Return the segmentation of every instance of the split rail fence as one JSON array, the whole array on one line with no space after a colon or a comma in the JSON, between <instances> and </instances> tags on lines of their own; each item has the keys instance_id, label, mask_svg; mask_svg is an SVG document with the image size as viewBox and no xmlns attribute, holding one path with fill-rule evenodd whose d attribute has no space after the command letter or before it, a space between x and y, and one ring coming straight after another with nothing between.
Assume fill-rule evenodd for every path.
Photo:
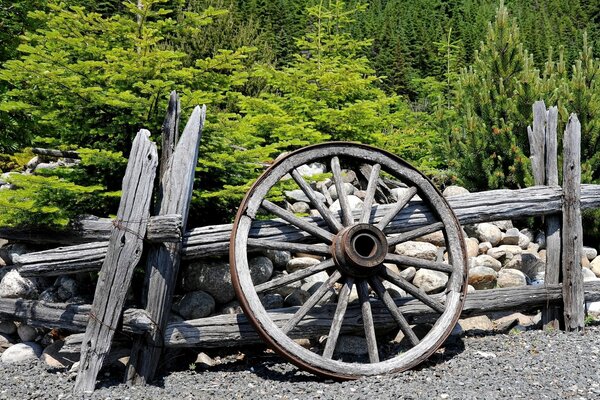
<instances>
[{"instance_id":1,"label":"split rail fence","mask_svg":"<svg viewBox=\"0 0 600 400\"><path fill-rule=\"evenodd\" d=\"M82 333L70 335L63 349L82 352L75 390L86 392L93 391L100 366L109 358L115 332L120 331L134 336L126 378L128 383L143 383L153 378L163 349L167 347L199 347L208 348L246 345L262 341L243 315L221 315L180 322L167 322L180 263L205 257L227 255L232 226L228 224L185 229L206 108L195 107L180 139L178 138L180 109L178 96L172 93L163 129L160 169L156 145L149 140L149 132L141 130L135 138L123 183L122 196L116 219L88 218L80 220L69 232L49 233L0 229L0 236L12 241L53 243L62 247L22 255L15 258L15 267L23 276L36 277L70 274L86 271L100 271L93 305L61 304L19 299L0 298L0 318L22 321L32 326L62 329ZM555 106L547 111L542 101L534 104L534 121L530 130L531 156L536 186L517 190L498 190L460 195L447 199L462 225L543 216L547 235L547 263L545 285L476 291L467 295L462 317L468 317L504 310L544 309L544 324L556 326L562 321L566 330L580 330L584 327L585 302L600 301L600 282L583 282L580 262L582 247L581 210L600 208L600 185L580 185L580 126L575 114L569 120L563 138L563 184L559 186L557 156L557 111ZM147 250L144 309L123 309L134 269L142 259L143 250ZM391 225L391 230L399 232L426 224L427 216L416 205L397 215ZM277 240L294 234L285 223L275 220L262 222L255 231L259 238ZM413 321L426 321L433 316L431 309L416 301L405 300L398 304L402 313ZM302 320L298 333L304 337L327 334L329 328L317 322L329 312L325 309L322 316L317 312ZM373 304L373 317L377 325L392 323L388 311ZM294 307L272 311L273 320L285 323L295 311ZM350 319L343 327L344 333L362 331L362 325ZM157 168L159 181L155 211L150 210ZM376 215L385 215L388 206L377 207ZM361 313L349 306L349 313Z\"/></svg>"}]
</instances>

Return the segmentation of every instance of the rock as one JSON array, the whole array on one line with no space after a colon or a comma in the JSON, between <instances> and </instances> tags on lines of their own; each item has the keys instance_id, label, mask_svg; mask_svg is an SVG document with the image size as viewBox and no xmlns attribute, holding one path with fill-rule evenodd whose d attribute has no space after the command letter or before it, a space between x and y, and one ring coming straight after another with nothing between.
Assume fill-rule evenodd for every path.
<instances>
[{"instance_id":1,"label":"rock","mask_svg":"<svg viewBox=\"0 0 600 400\"><path fill-rule=\"evenodd\" d=\"M523 253L523 249L520 246L516 245L501 245L497 247L497 249L504 252L506 257L510 258L514 255L520 254Z\"/></svg>"},{"instance_id":2,"label":"rock","mask_svg":"<svg viewBox=\"0 0 600 400\"><path fill-rule=\"evenodd\" d=\"M462 328L466 332L473 333L478 331L481 332L488 332L493 330L494 326L490 318L485 315L480 316L472 317L469 318L461 319L460 318L459 322Z\"/></svg>"},{"instance_id":3,"label":"rock","mask_svg":"<svg viewBox=\"0 0 600 400\"><path fill-rule=\"evenodd\" d=\"M414 277L416 273L416 268L411 266L400 271L399 274L401 277L410 282L413 281Z\"/></svg>"},{"instance_id":4,"label":"rock","mask_svg":"<svg viewBox=\"0 0 600 400\"><path fill-rule=\"evenodd\" d=\"M496 226L490 223L483 223L475 225L475 230L469 234L476 238L481 242L490 242L494 246L500 243L502 237L502 233L500 229Z\"/></svg>"},{"instance_id":5,"label":"rock","mask_svg":"<svg viewBox=\"0 0 600 400\"><path fill-rule=\"evenodd\" d=\"M354 195L358 197L360 200L364 201L364 200L366 197L367 192L363 190L355 190Z\"/></svg>"},{"instance_id":6,"label":"rock","mask_svg":"<svg viewBox=\"0 0 600 400\"><path fill-rule=\"evenodd\" d=\"M393 298L400 298L405 297L407 296L406 292L397 286L387 281L383 281L383 285L391 296Z\"/></svg>"},{"instance_id":7,"label":"rock","mask_svg":"<svg viewBox=\"0 0 600 400\"><path fill-rule=\"evenodd\" d=\"M296 289L289 295L285 298L284 303L287 306L301 306L310 296L310 295L307 291L300 289Z\"/></svg>"},{"instance_id":8,"label":"rock","mask_svg":"<svg viewBox=\"0 0 600 400\"><path fill-rule=\"evenodd\" d=\"M495 247L489 249L486 254L489 255L494 258L501 261L506 257L506 251L500 249Z\"/></svg>"},{"instance_id":9,"label":"rock","mask_svg":"<svg viewBox=\"0 0 600 400\"><path fill-rule=\"evenodd\" d=\"M78 294L79 289L77 281L73 278L68 276L62 276L64 277L59 277L56 281L54 286L58 286L57 287L56 295L59 300L64 302Z\"/></svg>"},{"instance_id":10,"label":"rock","mask_svg":"<svg viewBox=\"0 0 600 400\"><path fill-rule=\"evenodd\" d=\"M444 197L449 197L462 195L471 193L465 188L457 185L450 185L452 186L447 186L442 193Z\"/></svg>"},{"instance_id":11,"label":"rock","mask_svg":"<svg viewBox=\"0 0 600 400\"><path fill-rule=\"evenodd\" d=\"M0 334L0 353L2 353L16 342L15 339L8 335L1 333Z\"/></svg>"},{"instance_id":12,"label":"rock","mask_svg":"<svg viewBox=\"0 0 600 400\"><path fill-rule=\"evenodd\" d=\"M174 306L175 311L186 320L189 320L207 317L215 312L215 301L211 295L203 291L193 291L185 294Z\"/></svg>"},{"instance_id":13,"label":"rock","mask_svg":"<svg viewBox=\"0 0 600 400\"><path fill-rule=\"evenodd\" d=\"M350 195L354 194L355 190L356 190L354 186L350 183L343 183L343 187L345 195ZM331 185L328 189L330 195L333 200L337 200L338 198L337 188L335 185Z\"/></svg>"},{"instance_id":14,"label":"rock","mask_svg":"<svg viewBox=\"0 0 600 400\"><path fill-rule=\"evenodd\" d=\"M260 298L261 303L266 310L273 309L282 308L284 304L284 297L277 293L268 293L263 295L259 295L259 300Z\"/></svg>"},{"instance_id":15,"label":"rock","mask_svg":"<svg viewBox=\"0 0 600 400\"><path fill-rule=\"evenodd\" d=\"M368 354L368 349L365 337L360 336L344 335L340 335L336 344L336 348L335 352L339 354L349 355L354 356L363 356Z\"/></svg>"},{"instance_id":16,"label":"rock","mask_svg":"<svg viewBox=\"0 0 600 400\"><path fill-rule=\"evenodd\" d=\"M501 220L497 221L493 221L490 223L496 226L502 231L507 232L508 230L513 228L513 224L511 220Z\"/></svg>"},{"instance_id":17,"label":"rock","mask_svg":"<svg viewBox=\"0 0 600 400\"><path fill-rule=\"evenodd\" d=\"M40 358L42 351L42 347L36 343L32 342L26 342L24 343L19 343L12 346L5 350L0 358L3 363L8 363L21 362L30 360L34 360Z\"/></svg>"},{"instance_id":18,"label":"rock","mask_svg":"<svg viewBox=\"0 0 600 400\"><path fill-rule=\"evenodd\" d=\"M493 247L490 242L480 242L478 246L478 254L487 254L489 250Z\"/></svg>"},{"instance_id":19,"label":"rock","mask_svg":"<svg viewBox=\"0 0 600 400\"><path fill-rule=\"evenodd\" d=\"M342 171L342 181L345 183L349 183L354 184L358 182L357 176L355 172L353 170L345 169L343 170Z\"/></svg>"},{"instance_id":20,"label":"rock","mask_svg":"<svg viewBox=\"0 0 600 400\"><path fill-rule=\"evenodd\" d=\"M361 199L354 195L349 195L348 198L349 203L351 211L352 210L362 210L363 202ZM329 207L330 211L334 212L335 213L340 211L341 207L340 203L338 198L338 200L335 200L333 204Z\"/></svg>"},{"instance_id":21,"label":"rock","mask_svg":"<svg viewBox=\"0 0 600 400\"><path fill-rule=\"evenodd\" d=\"M427 235L425 235L415 239L415 241L423 242L427 242L439 247L445 247L445 239L443 234L442 231L437 231Z\"/></svg>"},{"instance_id":22,"label":"rock","mask_svg":"<svg viewBox=\"0 0 600 400\"><path fill-rule=\"evenodd\" d=\"M44 362L51 367L56 368L65 368L69 367L75 363L79 361L80 356L79 352L74 353L70 353L60 352L64 344L64 340L58 340L46 347L41 355L40 359Z\"/></svg>"},{"instance_id":23,"label":"rock","mask_svg":"<svg viewBox=\"0 0 600 400\"><path fill-rule=\"evenodd\" d=\"M0 322L0 332L1 334L12 335L16 333L17 331L17 327L14 322L10 321L4 321Z\"/></svg>"},{"instance_id":24,"label":"rock","mask_svg":"<svg viewBox=\"0 0 600 400\"><path fill-rule=\"evenodd\" d=\"M215 365L215 363L213 359L203 352L200 352L197 356L195 363L196 364L207 367L211 367Z\"/></svg>"},{"instance_id":25,"label":"rock","mask_svg":"<svg viewBox=\"0 0 600 400\"><path fill-rule=\"evenodd\" d=\"M600 277L600 256L597 256L592 260L590 264L590 268L594 273L597 277Z\"/></svg>"},{"instance_id":26,"label":"rock","mask_svg":"<svg viewBox=\"0 0 600 400\"><path fill-rule=\"evenodd\" d=\"M531 241L525 250L526 252L538 255L539 247L539 245L535 243L532 242Z\"/></svg>"},{"instance_id":27,"label":"rock","mask_svg":"<svg viewBox=\"0 0 600 400\"><path fill-rule=\"evenodd\" d=\"M40 157L36 155L37 156L35 156L27 162L26 167L27 170L34 170L38 165L41 161Z\"/></svg>"},{"instance_id":28,"label":"rock","mask_svg":"<svg viewBox=\"0 0 600 400\"><path fill-rule=\"evenodd\" d=\"M416 273L412 283L416 286L422 289L427 293L437 293L443 290L448 281L448 277L445 273L438 271L423 269L419 269Z\"/></svg>"},{"instance_id":29,"label":"rock","mask_svg":"<svg viewBox=\"0 0 600 400\"><path fill-rule=\"evenodd\" d=\"M310 267L320 263L320 261L314 258L310 257L296 257L298 258L293 258L287 263L286 268L287 272L291 273L296 271Z\"/></svg>"},{"instance_id":30,"label":"rock","mask_svg":"<svg viewBox=\"0 0 600 400\"><path fill-rule=\"evenodd\" d=\"M274 269L279 269L277 270L285 269L286 265L290 261L292 257L290 251L276 250L266 250L262 253L270 259L273 264Z\"/></svg>"},{"instance_id":31,"label":"rock","mask_svg":"<svg viewBox=\"0 0 600 400\"><path fill-rule=\"evenodd\" d=\"M588 246L583 246L583 252L584 254L590 262L591 261L597 257L598 253L596 249Z\"/></svg>"},{"instance_id":32,"label":"rock","mask_svg":"<svg viewBox=\"0 0 600 400\"><path fill-rule=\"evenodd\" d=\"M201 261L199 262L191 263L184 268L182 272L182 286L185 292L189 292L201 290L211 295L218 304L225 304L235 298L235 293L231 281L230 268L228 262L216 261Z\"/></svg>"},{"instance_id":33,"label":"rock","mask_svg":"<svg viewBox=\"0 0 600 400\"><path fill-rule=\"evenodd\" d=\"M4 276L0 282L0 297L5 298L11 298L34 299L38 297L38 291L36 283L32 280L21 276L17 270L11 270Z\"/></svg>"},{"instance_id":34,"label":"rock","mask_svg":"<svg viewBox=\"0 0 600 400\"><path fill-rule=\"evenodd\" d=\"M520 248L525 249L527 249L532 242L528 236L520 232L519 233L519 239L517 244ZM539 245L536 244L538 248L539 248Z\"/></svg>"},{"instance_id":35,"label":"rock","mask_svg":"<svg viewBox=\"0 0 600 400\"><path fill-rule=\"evenodd\" d=\"M509 228L502 236L502 238L500 243L504 245L518 245L519 243L520 233L518 229L514 228Z\"/></svg>"},{"instance_id":36,"label":"rock","mask_svg":"<svg viewBox=\"0 0 600 400\"><path fill-rule=\"evenodd\" d=\"M491 289L496 286L497 276L497 272L491 268L487 267L479 266L470 269L468 273L468 283L473 286L477 290Z\"/></svg>"},{"instance_id":37,"label":"rock","mask_svg":"<svg viewBox=\"0 0 600 400\"><path fill-rule=\"evenodd\" d=\"M467 289L467 293L473 293L477 290L471 285L468 285Z\"/></svg>"},{"instance_id":38,"label":"rock","mask_svg":"<svg viewBox=\"0 0 600 400\"><path fill-rule=\"evenodd\" d=\"M301 202L310 203L310 200L306 195L301 189L295 189L297 190L285 191L284 193L286 197L289 201L293 203L296 202ZM321 193L315 191L315 195L320 201L325 202L325 196Z\"/></svg>"},{"instance_id":39,"label":"rock","mask_svg":"<svg viewBox=\"0 0 600 400\"><path fill-rule=\"evenodd\" d=\"M586 282L591 281L595 281L600 280L600 278L596 277L596 276L590 269L586 268L582 268L583 277L583 281Z\"/></svg>"},{"instance_id":40,"label":"rock","mask_svg":"<svg viewBox=\"0 0 600 400\"><path fill-rule=\"evenodd\" d=\"M269 280L273 273L273 265L272 261L268 258L264 256L252 257L248 262L252 282L256 285L263 283Z\"/></svg>"},{"instance_id":41,"label":"rock","mask_svg":"<svg viewBox=\"0 0 600 400\"><path fill-rule=\"evenodd\" d=\"M56 169L59 167L58 163L54 162L41 162L39 163L38 163L35 169L35 171L41 170L42 169L51 170Z\"/></svg>"},{"instance_id":42,"label":"rock","mask_svg":"<svg viewBox=\"0 0 600 400\"><path fill-rule=\"evenodd\" d=\"M243 311L237 300L234 300L223 305L219 310L220 314L239 314L243 313Z\"/></svg>"},{"instance_id":43,"label":"rock","mask_svg":"<svg viewBox=\"0 0 600 400\"><path fill-rule=\"evenodd\" d=\"M545 249L546 247L546 237L544 232L540 231L541 232L538 232L533 241L537 243L538 244L540 249ZM522 233L524 233L523 230Z\"/></svg>"},{"instance_id":44,"label":"rock","mask_svg":"<svg viewBox=\"0 0 600 400\"><path fill-rule=\"evenodd\" d=\"M410 190L411 189L403 187L399 187L390 190L392 197L393 200L396 201L400 198L404 197ZM415 196L415 200L417 196Z\"/></svg>"},{"instance_id":45,"label":"rock","mask_svg":"<svg viewBox=\"0 0 600 400\"><path fill-rule=\"evenodd\" d=\"M430 243L424 242L411 241L407 241L396 245L395 252L400 255L434 261L436 260L438 248L434 245Z\"/></svg>"},{"instance_id":46,"label":"rock","mask_svg":"<svg viewBox=\"0 0 600 400\"><path fill-rule=\"evenodd\" d=\"M586 305L587 313L592 316L598 318L600 317L600 302L587 302Z\"/></svg>"},{"instance_id":47,"label":"rock","mask_svg":"<svg viewBox=\"0 0 600 400\"><path fill-rule=\"evenodd\" d=\"M588 258L587 258L584 253L581 257L581 266L584 268L589 269L590 267L590 262Z\"/></svg>"},{"instance_id":48,"label":"rock","mask_svg":"<svg viewBox=\"0 0 600 400\"><path fill-rule=\"evenodd\" d=\"M545 264L547 263L546 254L547 256L547 251L545 250L539 250L537 254L538 258Z\"/></svg>"},{"instance_id":49,"label":"rock","mask_svg":"<svg viewBox=\"0 0 600 400\"><path fill-rule=\"evenodd\" d=\"M17 329L17 333L19 337L22 342L31 342L36 341L39 336L43 335L43 330L35 328L24 324L20 324Z\"/></svg>"},{"instance_id":50,"label":"rock","mask_svg":"<svg viewBox=\"0 0 600 400\"><path fill-rule=\"evenodd\" d=\"M510 287L518 287L527 285L527 280L525 275L522 271L515 269L506 268L499 271L497 281L497 286L501 288Z\"/></svg>"},{"instance_id":51,"label":"rock","mask_svg":"<svg viewBox=\"0 0 600 400\"><path fill-rule=\"evenodd\" d=\"M483 254L473 258L473 263L472 261L471 267L476 267L480 266L492 268L493 270L498 271L502 268L502 263L494 258L486 254Z\"/></svg>"},{"instance_id":52,"label":"rock","mask_svg":"<svg viewBox=\"0 0 600 400\"><path fill-rule=\"evenodd\" d=\"M291 211L294 213L299 213L304 214L309 213L310 209L310 205L306 202L301 201L297 202L296 202L291 205Z\"/></svg>"},{"instance_id":53,"label":"rock","mask_svg":"<svg viewBox=\"0 0 600 400\"><path fill-rule=\"evenodd\" d=\"M324 283L329 277L329 276L326 271L322 271L315 274L308 276L301 281L305 284Z\"/></svg>"},{"instance_id":54,"label":"rock","mask_svg":"<svg viewBox=\"0 0 600 400\"><path fill-rule=\"evenodd\" d=\"M38 300L50 303L53 303L60 302L60 300L58 296L58 288L54 286L51 286L45 290L38 296Z\"/></svg>"},{"instance_id":55,"label":"rock","mask_svg":"<svg viewBox=\"0 0 600 400\"><path fill-rule=\"evenodd\" d=\"M520 255L521 259L521 268L516 268L521 270L527 276L532 279L536 279L537 275L545 270L545 264L538 257L533 254L529 253L524 253Z\"/></svg>"},{"instance_id":56,"label":"rock","mask_svg":"<svg viewBox=\"0 0 600 400\"><path fill-rule=\"evenodd\" d=\"M325 173L327 170L326 165L321 163L315 162L314 163L306 164L302 165L299 167L297 169L301 176L308 177Z\"/></svg>"},{"instance_id":57,"label":"rock","mask_svg":"<svg viewBox=\"0 0 600 400\"><path fill-rule=\"evenodd\" d=\"M18 263L18 258L22 255L31 252L31 250L27 245L20 243L16 243L9 246L8 246L7 250L7 254L10 261L10 264L14 264Z\"/></svg>"},{"instance_id":58,"label":"rock","mask_svg":"<svg viewBox=\"0 0 600 400\"><path fill-rule=\"evenodd\" d=\"M315 186L318 191L325 190L327 190L333 183L332 179L328 178L325 179L317 182L316 182Z\"/></svg>"},{"instance_id":59,"label":"rock","mask_svg":"<svg viewBox=\"0 0 600 400\"><path fill-rule=\"evenodd\" d=\"M479 244L477 240L473 238L466 238L465 241L466 249L468 258L472 257L476 257L479 253Z\"/></svg>"}]
</instances>

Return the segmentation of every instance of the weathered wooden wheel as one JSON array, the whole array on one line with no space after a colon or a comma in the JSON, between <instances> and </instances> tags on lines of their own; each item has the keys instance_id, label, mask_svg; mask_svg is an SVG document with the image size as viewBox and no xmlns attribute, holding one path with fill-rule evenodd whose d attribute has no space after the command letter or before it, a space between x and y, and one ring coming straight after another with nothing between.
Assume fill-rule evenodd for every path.
<instances>
[{"instance_id":1,"label":"weathered wooden wheel","mask_svg":"<svg viewBox=\"0 0 600 400\"><path fill-rule=\"evenodd\" d=\"M406 370L423 361L441 346L456 324L462 309L466 287L466 258L461 227L446 201L426 177L398 157L370 146L340 142L310 146L291 153L275 163L253 185L242 202L234 223L231 240L230 259L233 285L246 316L269 345L293 363L313 373L339 379L348 379ZM277 277L271 281L257 285L252 284L247 253L263 249L287 250L322 257L316 265ZM291 315L265 310L258 295L304 279L325 270L330 277ZM298 168L314 162L330 164L331 177L339 194L340 212L332 212L322 198L301 175ZM422 259L394 253L395 245L437 231L443 232L448 261ZM288 185L295 182L318 211L319 217L301 218L270 201L274 189L283 183ZM437 271L448 278L441 293L428 294L403 278L390 264ZM361 167L366 176L364 204L352 211L343 187L342 167ZM372 206L381 195L379 184L384 177L407 186L393 204ZM365 347L365 356L349 358L335 350L341 333L361 336L357 342ZM261 236L259 227L269 215L279 217L279 225L286 238L275 240ZM426 307L431 318L423 324L402 310L411 305L422 310ZM314 336L311 348L303 347L294 339ZM394 286L405 292L404 297L392 298L390 288ZM315 339L314 335L324 324L326 333ZM356 301L350 300L353 286L359 294Z\"/></svg>"}]
</instances>

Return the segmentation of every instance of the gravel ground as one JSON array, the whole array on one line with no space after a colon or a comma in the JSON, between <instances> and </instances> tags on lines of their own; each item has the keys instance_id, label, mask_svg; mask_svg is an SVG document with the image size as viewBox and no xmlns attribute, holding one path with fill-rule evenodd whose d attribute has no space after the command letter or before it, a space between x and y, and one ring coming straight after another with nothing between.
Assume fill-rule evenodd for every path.
<instances>
[{"instance_id":1,"label":"gravel ground","mask_svg":"<svg viewBox=\"0 0 600 400\"><path fill-rule=\"evenodd\" d=\"M64 370L50 369L40 362L21 364L0 364L0 399L73 399L82 398L105 399L193 399L197 398L242 399L417 399L600 399L600 326L587 327L585 334L556 332L530 331L512 334L464 337L441 349L428 361L418 368L404 373L373 377L351 382L333 382L304 373L273 355L256 351L243 357L229 357L229 362L209 368L166 373L150 386L129 388L118 383L124 374L115 370L102 372L97 390L91 395L82 397L72 395L75 375Z\"/></svg>"}]
</instances>

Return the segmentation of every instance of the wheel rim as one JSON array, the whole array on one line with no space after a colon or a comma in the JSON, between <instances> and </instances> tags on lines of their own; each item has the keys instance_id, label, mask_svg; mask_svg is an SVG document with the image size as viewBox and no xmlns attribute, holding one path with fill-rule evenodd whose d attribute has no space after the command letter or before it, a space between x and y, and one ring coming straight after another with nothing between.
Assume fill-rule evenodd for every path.
<instances>
[{"instance_id":1,"label":"wheel rim","mask_svg":"<svg viewBox=\"0 0 600 400\"><path fill-rule=\"evenodd\" d=\"M290 361L302 368L314 373L338 379L348 379L406 370L423 361L440 346L453 329L462 309L466 287L466 257L460 225L447 203L429 180L414 168L396 156L370 146L341 142L310 146L291 153L271 166L253 185L243 200L233 225L230 250L232 282L241 306L249 320L268 344ZM329 279L317 289L289 320L281 321L265 310L257 293L273 286L273 282L254 286L248 266L248 249L297 249L325 257L320 263L300 273L295 272L286 278L279 278L279 284L286 284L285 279L301 280L302 275L328 271ZM357 288L368 362L345 361L335 352L337 341L348 318L350 307L348 301L353 286ZM337 302L326 305L332 313L329 331L323 346L309 350L294 342L292 334L300 322L321 306L319 302L336 287ZM267 200L268 193L288 173L319 212L320 216L312 219L300 219ZM342 211L337 215L330 212L296 169L302 165L325 160L330 164ZM438 313L435 322L424 337L419 338L384 286L385 280L407 291L413 299ZM449 264L396 255L389 248L397 244L439 230L444 234ZM448 277L443 293L443 299L424 293L384 265L385 262L441 271ZM343 188L340 159L351 164L371 164L363 208L352 212ZM253 238L250 231L260 209L284 219L294 232L291 241L272 241ZM373 318L372 306L377 304L384 309L410 344L403 352L380 355L387 344L379 340L377 322ZM389 174L409 187L396 203L387 207L381 217L371 207L381 172ZM417 228L402 227L402 216L408 214L407 207L417 195L433 217L416 223ZM369 289L375 296L375 301L369 297Z\"/></svg>"}]
</instances>

